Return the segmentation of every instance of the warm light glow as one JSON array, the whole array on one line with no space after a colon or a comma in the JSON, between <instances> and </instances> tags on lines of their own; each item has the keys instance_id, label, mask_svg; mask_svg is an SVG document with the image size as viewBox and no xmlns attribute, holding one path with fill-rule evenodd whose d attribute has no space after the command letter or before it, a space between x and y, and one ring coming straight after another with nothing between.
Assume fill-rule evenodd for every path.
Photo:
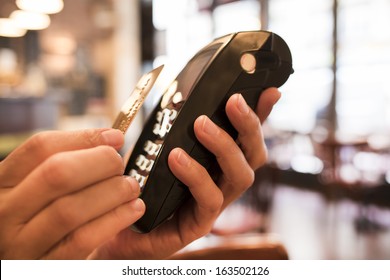
<instances>
[{"instance_id":1,"label":"warm light glow","mask_svg":"<svg viewBox=\"0 0 390 280\"><path fill-rule=\"evenodd\" d=\"M0 18L0 36L7 37L21 37L25 35L26 31L26 30L19 27L16 24L12 19L8 18Z\"/></svg>"},{"instance_id":2,"label":"warm light glow","mask_svg":"<svg viewBox=\"0 0 390 280\"><path fill-rule=\"evenodd\" d=\"M19 9L29 11L47 14L54 14L59 12L63 9L64 5L63 0L16 0L16 5L17 5Z\"/></svg>"},{"instance_id":3,"label":"warm light glow","mask_svg":"<svg viewBox=\"0 0 390 280\"><path fill-rule=\"evenodd\" d=\"M301 155L295 155L291 160L291 167L296 171L302 173L314 174L318 174L322 172L323 168L324 168L323 163L320 159L315 156L309 155L299 154Z\"/></svg>"},{"instance_id":4,"label":"warm light glow","mask_svg":"<svg viewBox=\"0 0 390 280\"><path fill-rule=\"evenodd\" d=\"M76 61L74 55L68 55L48 54L43 54L41 57L42 66L47 74L52 77L58 76L63 76L70 72L75 66Z\"/></svg>"},{"instance_id":5,"label":"warm light glow","mask_svg":"<svg viewBox=\"0 0 390 280\"><path fill-rule=\"evenodd\" d=\"M47 52L54 54L64 55L68 55L72 54L76 51L77 45L76 41L75 40L71 35L63 34L57 34L59 33L54 34L48 33L50 34L45 34L41 36L41 40L42 48Z\"/></svg>"},{"instance_id":6,"label":"warm light glow","mask_svg":"<svg viewBox=\"0 0 390 280\"><path fill-rule=\"evenodd\" d=\"M50 24L50 18L48 15L34 12L30 12L19 10L18 10L11 13L10 18L14 20L18 27L30 30L39 30L47 28Z\"/></svg>"}]
</instances>

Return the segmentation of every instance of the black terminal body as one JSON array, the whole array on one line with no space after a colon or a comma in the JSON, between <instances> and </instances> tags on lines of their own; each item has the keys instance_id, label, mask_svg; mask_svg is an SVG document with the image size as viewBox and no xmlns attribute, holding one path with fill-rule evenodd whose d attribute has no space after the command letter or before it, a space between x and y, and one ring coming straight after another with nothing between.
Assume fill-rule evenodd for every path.
<instances>
[{"instance_id":1,"label":"black terminal body","mask_svg":"<svg viewBox=\"0 0 390 280\"><path fill-rule=\"evenodd\" d=\"M265 31L250 31L234 33L218 38L202 49L191 59L164 93L159 103L151 114L136 144L126 167L125 174L137 179L141 187L141 197L146 205L146 214L131 227L138 232L148 232L169 218L190 195L188 188L173 175L168 166L168 155L173 148L180 147L205 167L213 177L218 175L218 168L215 168L215 157L198 142L193 131L193 125L196 118L201 115L207 115L218 125L228 132L233 138L237 139L237 133L228 120L225 111L225 105L230 96L235 93L241 93L252 109L256 106L260 93L265 89L271 87L279 87L285 83L293 71L291 53L285 41L276 34Z\"/></svg>"}]
</instances>

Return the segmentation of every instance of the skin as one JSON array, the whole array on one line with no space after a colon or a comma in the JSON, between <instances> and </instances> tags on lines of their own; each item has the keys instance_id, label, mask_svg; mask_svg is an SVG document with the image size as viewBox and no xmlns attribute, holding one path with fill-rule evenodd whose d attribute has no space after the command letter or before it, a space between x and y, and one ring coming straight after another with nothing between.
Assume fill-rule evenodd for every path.
<instances>
[{"instance_id":1,"label":"skin","mask_svg":"<svg viewBox=\"0 0 390 280\"><path fill-rule=\"evenodd\" d=\"M233 95L226 104L226 112L231 122L239 133L237 142L205 116L201 116L194 122L194 131L199 141L216 156L222 171L222 177L215 183L205 169L180 148L172 149L168 160L170 168L177 178L187 185L193 196L191 201L183 206L173 218L148 234L138 234L127 228L143 215L146 207L139 197L139 184L133 179L122 175L124 171L124 162L117 152L125 141L120 131L111 129L100 129L69 132L52 131L36 134L11 153L0 165L0 259L162 259L168 257L191 242L210 232L214 222L223 209L242 194L254 181L254 171L266 162L267 152L261 128L261 124L267 117L280 96L278 89L272 88L263 92L255 112L248 107L240 94Z\"/></svg>"}]
</instances>

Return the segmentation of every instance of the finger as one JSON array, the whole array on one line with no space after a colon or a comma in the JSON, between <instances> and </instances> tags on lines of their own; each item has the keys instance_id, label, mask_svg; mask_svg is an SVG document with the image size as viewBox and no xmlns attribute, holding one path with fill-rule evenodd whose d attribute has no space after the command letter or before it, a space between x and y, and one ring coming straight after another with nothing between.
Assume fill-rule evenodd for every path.
<instances>
[{"instance_id":1,"label":"finger","mask_svg":"<svg viewBox=\"0 0 390 280\"><path fill-rule=\"evenodd\" d=\"M236 192L241 192L247 189L253 183L254 177L254 171L248 163L243 153L234 140L223 130L217 126L206 116L201 116L194 122L194 129L197 139L211 152L215 155L222 172L223 180L229 184L235 186L235 192L227 191L226 193L229 197L236 194ZM223 192L225 186L220 186Z\"/></svg>"},{"instance_id":2,"label":"finger","mask_svg":"<svg viewBox=\"0 0 390 280\"><path fill-rule=\"evenodd\" d=\"M256 112L257 112L261 122L262 123L265 121L271 112L273 108L273 106L277 103L281 96L281 94L277 88L269 88L265 90L264 90L260 96L259 101L256 108Z\"/></svg>"},{"instance_id":3,"label":"finger","mask_svg":"<svg viewBox=\"0 0 390 280\"><path fill-rule=\"evenodd\" d=\"M139 185L134 179L121 176L117 176L67 196L60 198L39 213L25 225L18 237L22 240L32 240L35 242L30 242L24 246L24 250L35 253L37 257L41 256L49 249L62 240L61 244L73 244L75 240L70 240L64 237L71 233L72 238L76 236L73 231L86 225L90 222L112 211L123 204L139 198ZM99 235L98 231L93 234ZM91 235L90 238L96 238ZM76 241L80 240L76 237Z\"/></svg>"},{"instance_id":4,"label":"finger","mask_svg":"<svg viewBox=\"0 0 390 280\"><path fill-rule=\"evenodd\" d=\"M113 238L119 233L124 230L140 218L145 213L145 207L144 202L138 198L116 208L113 210L85 225L80 228L68 237L66 241L62 243L47 254L44 258L53 259L85 259L102 245Z\"/></svg>"},{"instance_id":5,"label":"finger","mask_svg":"<svg viewBox=\"0 0 390 280\"><path fill-rule=\"evenodd\" d=\"M11 187L16 185L36 167L52 155L56 153L90 148L102 145L108 145L118 150L123 145L124 137L122 131L111 129L91 129L82 131L62 132L58 131L44 132L39 133L33 136L9 155L4 161L0 162L0 187Z\"/></svg>"},{"instance_id":6,"label":"finger","mask_svg":"<svg viewBox=\"0 0 390 280\"><path fill-rule=\"evenodd\" d=\"M99 147L83 150L59 153L49 158L24 179L20 184L9 193L7 209L11 212L15 223L26 222L38 212L52 202L60 197L71 193L103 180L123 174L124 166L121 158L113 148L106 146L99 146Z\"/></svg>"},{"instance_id":7,"label":"finger","mask_svg":"<svg viewBox=\"0 0 390 280\"><path fill-rule=\"evenodd\" d=\"M267 158L267 151L263 136L262 130L259 118L257 116L246 103L241 94L234 94L228 101L226 105L226 112L232 124L238 132L238 143L239 143L247 161L253 170L258 168L264 164Z\"/></svg>"},{"instance_id":8,"label":"finger","mask_svg":"<svg viewBox=\"0 0 390 280\"><path fill-rule=\"evenodd\" d=\"M182 241L186 244L196 238L209 232L215 219L217 218L223 203L223 196L221 192L210 177L206 169L193 159L180 148L176 148L171 151L168 160L169 165L174 175L187 186L196 202L195 207L193 211L193 215L181 215L184 213L180 211L180 227L182 228L181 232L186 234L182 236Z\"/></svg>"}]
</instances>

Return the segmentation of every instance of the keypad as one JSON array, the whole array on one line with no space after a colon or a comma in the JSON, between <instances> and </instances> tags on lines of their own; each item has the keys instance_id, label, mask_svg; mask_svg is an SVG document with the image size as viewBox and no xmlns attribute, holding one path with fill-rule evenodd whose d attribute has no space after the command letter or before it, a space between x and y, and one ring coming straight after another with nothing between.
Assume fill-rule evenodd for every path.
<instances>
[{"instance_id":1,"label":"keypad","mask_svg":"<svg viewBox=\"0 0 390 280\"><path fill-rule=\"evenodd\" d=\"M148 176L153 167L155 160L159 153L161 149L162 145L161 140L163 140L169 132L172 126L173 122L176 118L178 114L178 110L165 108L156 113L156 122L153 128L153 133L160 139L154 142L150 140L148 140L145 142L143 147L144 153L138 155L135 161L136 169L131 169L129 175L134 178L139 182L141 189L145 184Z\"/></svg>"}]
</instances>

